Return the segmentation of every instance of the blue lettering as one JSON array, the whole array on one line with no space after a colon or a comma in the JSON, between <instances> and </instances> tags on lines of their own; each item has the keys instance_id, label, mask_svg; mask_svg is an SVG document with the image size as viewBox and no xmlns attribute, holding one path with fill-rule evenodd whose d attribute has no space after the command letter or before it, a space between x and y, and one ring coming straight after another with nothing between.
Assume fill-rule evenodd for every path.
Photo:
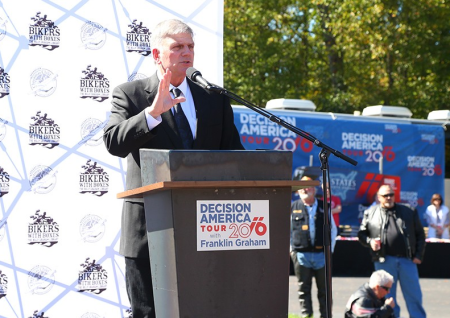
<instances>
[{"instance_id":1,"label":"blue lettering","mask_svg":"<svg viewBox=\"0 0 450 318\"><path fill-rule=\"evenodd\" d=\"M238 214L203 214L201 218L200 223L244 223L246 222L251 223L251 219L249 214L248 213L244 214L240 213Z\"/></svg>"},{"instance_id":2,"label":"blue lettering","mask_svg":"<svg viewBox=\"0 0 450 318\"><path fill-rule=\"evenodd\" d=\"M203 213L207 213L205 212L212 213L250 213L251 211L251 204L249 203L245 204L239 203L233 204L235 203L218 203L214 204L210 203L212 204L200 204L200 212Z\"/></svg>"}]
</instances>

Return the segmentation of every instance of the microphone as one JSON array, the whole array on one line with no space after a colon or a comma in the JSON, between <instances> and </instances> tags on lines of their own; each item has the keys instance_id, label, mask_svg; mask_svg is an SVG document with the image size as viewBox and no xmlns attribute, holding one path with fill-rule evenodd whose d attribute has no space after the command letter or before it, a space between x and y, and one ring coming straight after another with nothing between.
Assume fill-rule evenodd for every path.
<instances>
[{"instance_id":1,"label":"microphone","mask_svg":"<svg viewBox=\"0 0 450 318\"><path fill-rule=\"evenodd\" d=\"M201 72L192 67L189 67L186 71L186 73L187 77L191 79L191 80L207 90L219 92L223 91L224 89L208 82L207 80L203 78Z\"/></svg>"}]
</instances>

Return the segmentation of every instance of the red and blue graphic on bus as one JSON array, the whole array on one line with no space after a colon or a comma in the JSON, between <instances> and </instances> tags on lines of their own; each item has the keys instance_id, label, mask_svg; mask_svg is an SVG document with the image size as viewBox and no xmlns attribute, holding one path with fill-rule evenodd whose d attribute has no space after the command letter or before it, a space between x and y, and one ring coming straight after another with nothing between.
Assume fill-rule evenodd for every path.
<instances>
[{"instance_id":1,"label":"red and blue graphic on bus","mask_svg":"<svg viewBox=\"0 0 450 318\"><path fill-rule=\"evenodd\" d=\"M443 128L438 125L414 124L400 121L386 120L386 122L372 121L355 116L318 115L292 111L271 111L271 113L303 131L309 136L359 162L356 167L332 154L329 158L330 183L332 194L340 197L343 208L339 218L342 225L358 225L365 209L372 204L379 186L383 184L391 184L396 193L396 201L410 204L417 208L421 217L433 193L444 193L445 138ZM235 125L240 134L243 145L248 150L264 149L293 151L293 177L298 178L305 174L313 176L317 179L322 180L322 172L320 168L319 153L322 149L316 146L309 140L271 121L267 118L245 107L234 107ZM317 187L318 193L321 193L321 188Z\"/></svg>"}]
</instances>

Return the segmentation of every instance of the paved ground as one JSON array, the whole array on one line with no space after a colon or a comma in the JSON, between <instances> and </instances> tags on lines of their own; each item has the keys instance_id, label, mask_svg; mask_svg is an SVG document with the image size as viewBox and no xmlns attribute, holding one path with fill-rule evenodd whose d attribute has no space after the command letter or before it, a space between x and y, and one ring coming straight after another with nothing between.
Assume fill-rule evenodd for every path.
<instances>
[{"instance_id":1,"label":"paved ground","mask_svg":"<svg viewBox=\"0 0 450 318\"><path fill-rule=\"evenodd\" d=\"M450 279L421 279L420 282L422 290L424 307L427 313L427 318L441 318L450 317ZM352 293L368 279L363 278L335 277L332 280L333 306L332 316L342 318L344 315L346 302ZM295 276L290 276L289 287L289 313L296 314L300 316L300 312L298 300L298 286ZM400 287L398 291L397 300L401 309L401 317L409 317L404 300L401 293ZM317 296L317 291L314 285L312 293L314 311L316 318L320 317Z\"/></svg>"}]
</instances>

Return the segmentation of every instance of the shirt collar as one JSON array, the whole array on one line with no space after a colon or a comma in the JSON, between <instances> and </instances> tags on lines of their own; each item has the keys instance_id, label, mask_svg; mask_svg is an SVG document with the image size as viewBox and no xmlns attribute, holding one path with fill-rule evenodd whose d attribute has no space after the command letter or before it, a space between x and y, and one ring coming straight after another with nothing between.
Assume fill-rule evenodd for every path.
<instances>
[{"instance_id":1,"label":"shirt collar","mask_svg":"<svg viewBox=\"0 0 450 318\"><path fill-rule=\"evenodd\" d=\"M386 208L380 205L380 207L381 211L386 213L390 211L395 211L396 204L394 203L393 207L389 208Z\"/></svg>"},{"instance_id":2,"label":"shirt collar","mask_svg":"<svg viewBox=\"0 0 450 318\"><path fill-rule=\"evenodd\" d=\"M315 199L313 204L310 206L304 203L306 207L307 205L307 207L312 209L316 207L317 207L318 201L317 203L317 199Z\"/></svg>"},{"instance_id":3,"label":"shirt collar","mask_svg":"<svg viewBox=\"0 0 450 318\"><path fill-rule=\"evenodd\" d=\"M183 81L177 88L182 92L183 96L187 97L187 85L186 76ZM170 85L170 89L171 91L173 87L176 87L171 84Z\"/></svg>"},{"instance_id":4,"label":"shirt collar","mask_svg":"<svg viewBox=\"0 0 450 318\"><path fill-rule=\"evenodd\" d=\"M178 89L180 89L184 97L188 96L187 95L187 91L188 91L186 76L183 81L178 87ZM157 71L157 76L160 81L162 77L162 76L159 69ZM170 85L170 90L172 90L175 86L174 87L171 83Z\"/></svg>"}]
</instances>

